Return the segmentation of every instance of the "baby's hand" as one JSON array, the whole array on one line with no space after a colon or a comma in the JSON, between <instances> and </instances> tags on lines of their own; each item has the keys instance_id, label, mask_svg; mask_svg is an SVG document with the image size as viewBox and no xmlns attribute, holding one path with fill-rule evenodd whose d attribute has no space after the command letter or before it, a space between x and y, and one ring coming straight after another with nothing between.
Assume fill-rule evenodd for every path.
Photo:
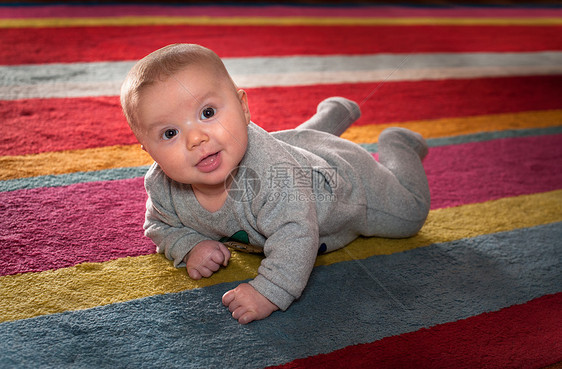
<instances>
[{"instance_id":1,"label":"baby's hand","mask_svg":"<svg viewBox=\"0 0 562 369\"><path fill-rule=\"evenodd\" d=\"M230 256L230 252L221 242L210 240L206 240L199 243L186 255L185 259L188 275L193 279L197 280L203 277L209 277L221 267L219 266L227 266Z\"/></svg>"},{"instance_id":2,"label":"baby's hand","mask_svg":"<svg viewBox=\"0 0 562 369\"><path fill-rule=\"evenodd\" d=\"M228 307L234 319L237 319L240 324L246 324L251 322L251 321L264 319L279 308L258 292L249 283L243 283L234 289L227 292L223 295L222 301L224 305Z\"/></svg>"}]
</instances>

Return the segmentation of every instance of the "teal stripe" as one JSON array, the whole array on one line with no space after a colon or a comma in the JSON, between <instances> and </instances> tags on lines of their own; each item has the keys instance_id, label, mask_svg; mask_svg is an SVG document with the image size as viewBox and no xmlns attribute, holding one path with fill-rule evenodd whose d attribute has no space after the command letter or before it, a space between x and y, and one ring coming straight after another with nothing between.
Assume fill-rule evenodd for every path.
<instances>
[{"instance_id":1,"label":"teal stripe","mask_svg":"<svg viewBox=\"0 0 562 369\"><path fill-rule=\"evenodd\" d=\"M45 187L57 187L66 186L74 184L101 181L106 181L136 178L144 176L150 166L141 166L139 167L129 167L87 172L80 172L58 175L51 175L0 181L0 192L12 191L24 189L29 189Z\"/></svg>"},{"instance_id":2,"label":"teal stripe","mask_svg":"<svg viewBox=\"0 0 562 369\"><path fill-rule=\"evenodd\" d=\"M88 172L81 172L58 175L51 175L0 181L0 192L13 191L23 189L29 189L45 187L58 187L81 183L100 181L118 180L142 177L148 169L148 165L139 167L134 167L120 168ZM488 141L505 138L512 138L545 135L562 134L562 125L553 127L484 132L474 134L428 139L427 142L430 147L436 147ZM377 152L377 143L373 144L360 144L367 150L373 153Z\"/></svg>"},{"instance_id":3,"label":"teal stripe","mask_svg":"<svg viewBox=\"0 0 562 369\"><path fill-rule=\"evenodd\" d=\"M481 132L473 134L455 136L436 138L427 139L428 147L437 147L489 141L500 139L547 135L562 134L562 126L555 126L553 127L522 129L508 130L488 132ZM377 152L377 143L371 144L361 144L366 150L373 153Z\"/></svg>"},{"instance_id":4,"label":"teal stripe","mask_svg":"<svg viewBox=\"0 0 562 369\"><path fill-rule=\"evenodd\" d=\"M295 359L330 352L351 345L379 340L383 338L455 321L528 301L548 294L559 293L562 289L562 251L560 247L562 236L562 222L488 235L425 247L405 252L334 264L315 268L304 295L285 312L277 312L265 320L242 326L233 320L221 303L221 296L237 283L227 283L204 288L157 296L85 310L51 315L0 324L0 367L108 367L257 368L285 363Z\"/></svg>"}]
</instances>

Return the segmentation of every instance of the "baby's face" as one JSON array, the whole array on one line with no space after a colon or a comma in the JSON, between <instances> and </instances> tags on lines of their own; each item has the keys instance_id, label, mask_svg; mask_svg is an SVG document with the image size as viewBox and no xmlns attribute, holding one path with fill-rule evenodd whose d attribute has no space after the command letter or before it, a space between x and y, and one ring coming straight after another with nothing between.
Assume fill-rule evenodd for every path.
<instances>
[{"instance_id":1,"label":"baby's face","mask_svg":"<svg viewBox=\"0 0 562 369\"><path fill-rule=\"evenodd\" d=\"M229 173L238 166L246 151L247 145L247 126L251 120L245 92L241 90L237 91L228 78L222 77L205 66L192 66L166 79L142 90L138 107L138 126L137 136L144 148L170 178L178 182L189 184L201 191L224 190Z\"/></svg>"}]
</instances>

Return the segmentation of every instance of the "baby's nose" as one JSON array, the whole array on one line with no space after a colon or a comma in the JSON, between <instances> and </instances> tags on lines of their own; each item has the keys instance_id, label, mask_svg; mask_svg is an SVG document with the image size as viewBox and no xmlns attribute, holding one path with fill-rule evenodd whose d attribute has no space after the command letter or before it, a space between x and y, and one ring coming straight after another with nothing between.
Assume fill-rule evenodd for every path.
<instances>
[{"instance_id":1,"label":"baby's nose","mask_svg":"<svg viewBox=\"0 0 562 369\"><path fill-rule=\"evenodd\" d=\"M203 143L204 142L208 141L208 137L206 133L198 127L192 127L186 131L186 144L188 149L191 150L197 147Z\"/></svg>"}]
</instances>

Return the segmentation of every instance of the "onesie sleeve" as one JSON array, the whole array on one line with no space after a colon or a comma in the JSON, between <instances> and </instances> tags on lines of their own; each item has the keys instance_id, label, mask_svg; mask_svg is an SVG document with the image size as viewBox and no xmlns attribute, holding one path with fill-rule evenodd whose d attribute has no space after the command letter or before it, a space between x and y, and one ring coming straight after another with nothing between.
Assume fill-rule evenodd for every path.
<instances>
[{"instance_id":1,"label":"onesie sleeve","mask_svg":"<svg viewBox=\"0 0 562 369\"><path fill-rule=\"evenodd\" d=\"M209 238L182 223L176 212L172 197L171 182L159 168L154 165L145 176L145 186L148 196L144 226L145 235L151 239L155 244L159 253L163 253L169 259L173 261L175 267L180 267L186 265L183 261L185 256L198 243Z\"/></svg>"},{"instance_id":2,"label":"onesie sleeve","mask_svg":"<svg viewBox=\"0 0 562 369\"><path fill-rule=\"evenodd\" d=\"M262 261L258 271L258 276L250 282L253 287L282 310L286 310L295 299L299 298L306 286L317 256L319 237L316 208L311 192L304 189L289 188L279 192L276 201L267 201L259 213L257 221L258 226L267 239L264 246L265 257ZM269 197L273 196L269 193Z\"/></svg>"}]
</instances>

